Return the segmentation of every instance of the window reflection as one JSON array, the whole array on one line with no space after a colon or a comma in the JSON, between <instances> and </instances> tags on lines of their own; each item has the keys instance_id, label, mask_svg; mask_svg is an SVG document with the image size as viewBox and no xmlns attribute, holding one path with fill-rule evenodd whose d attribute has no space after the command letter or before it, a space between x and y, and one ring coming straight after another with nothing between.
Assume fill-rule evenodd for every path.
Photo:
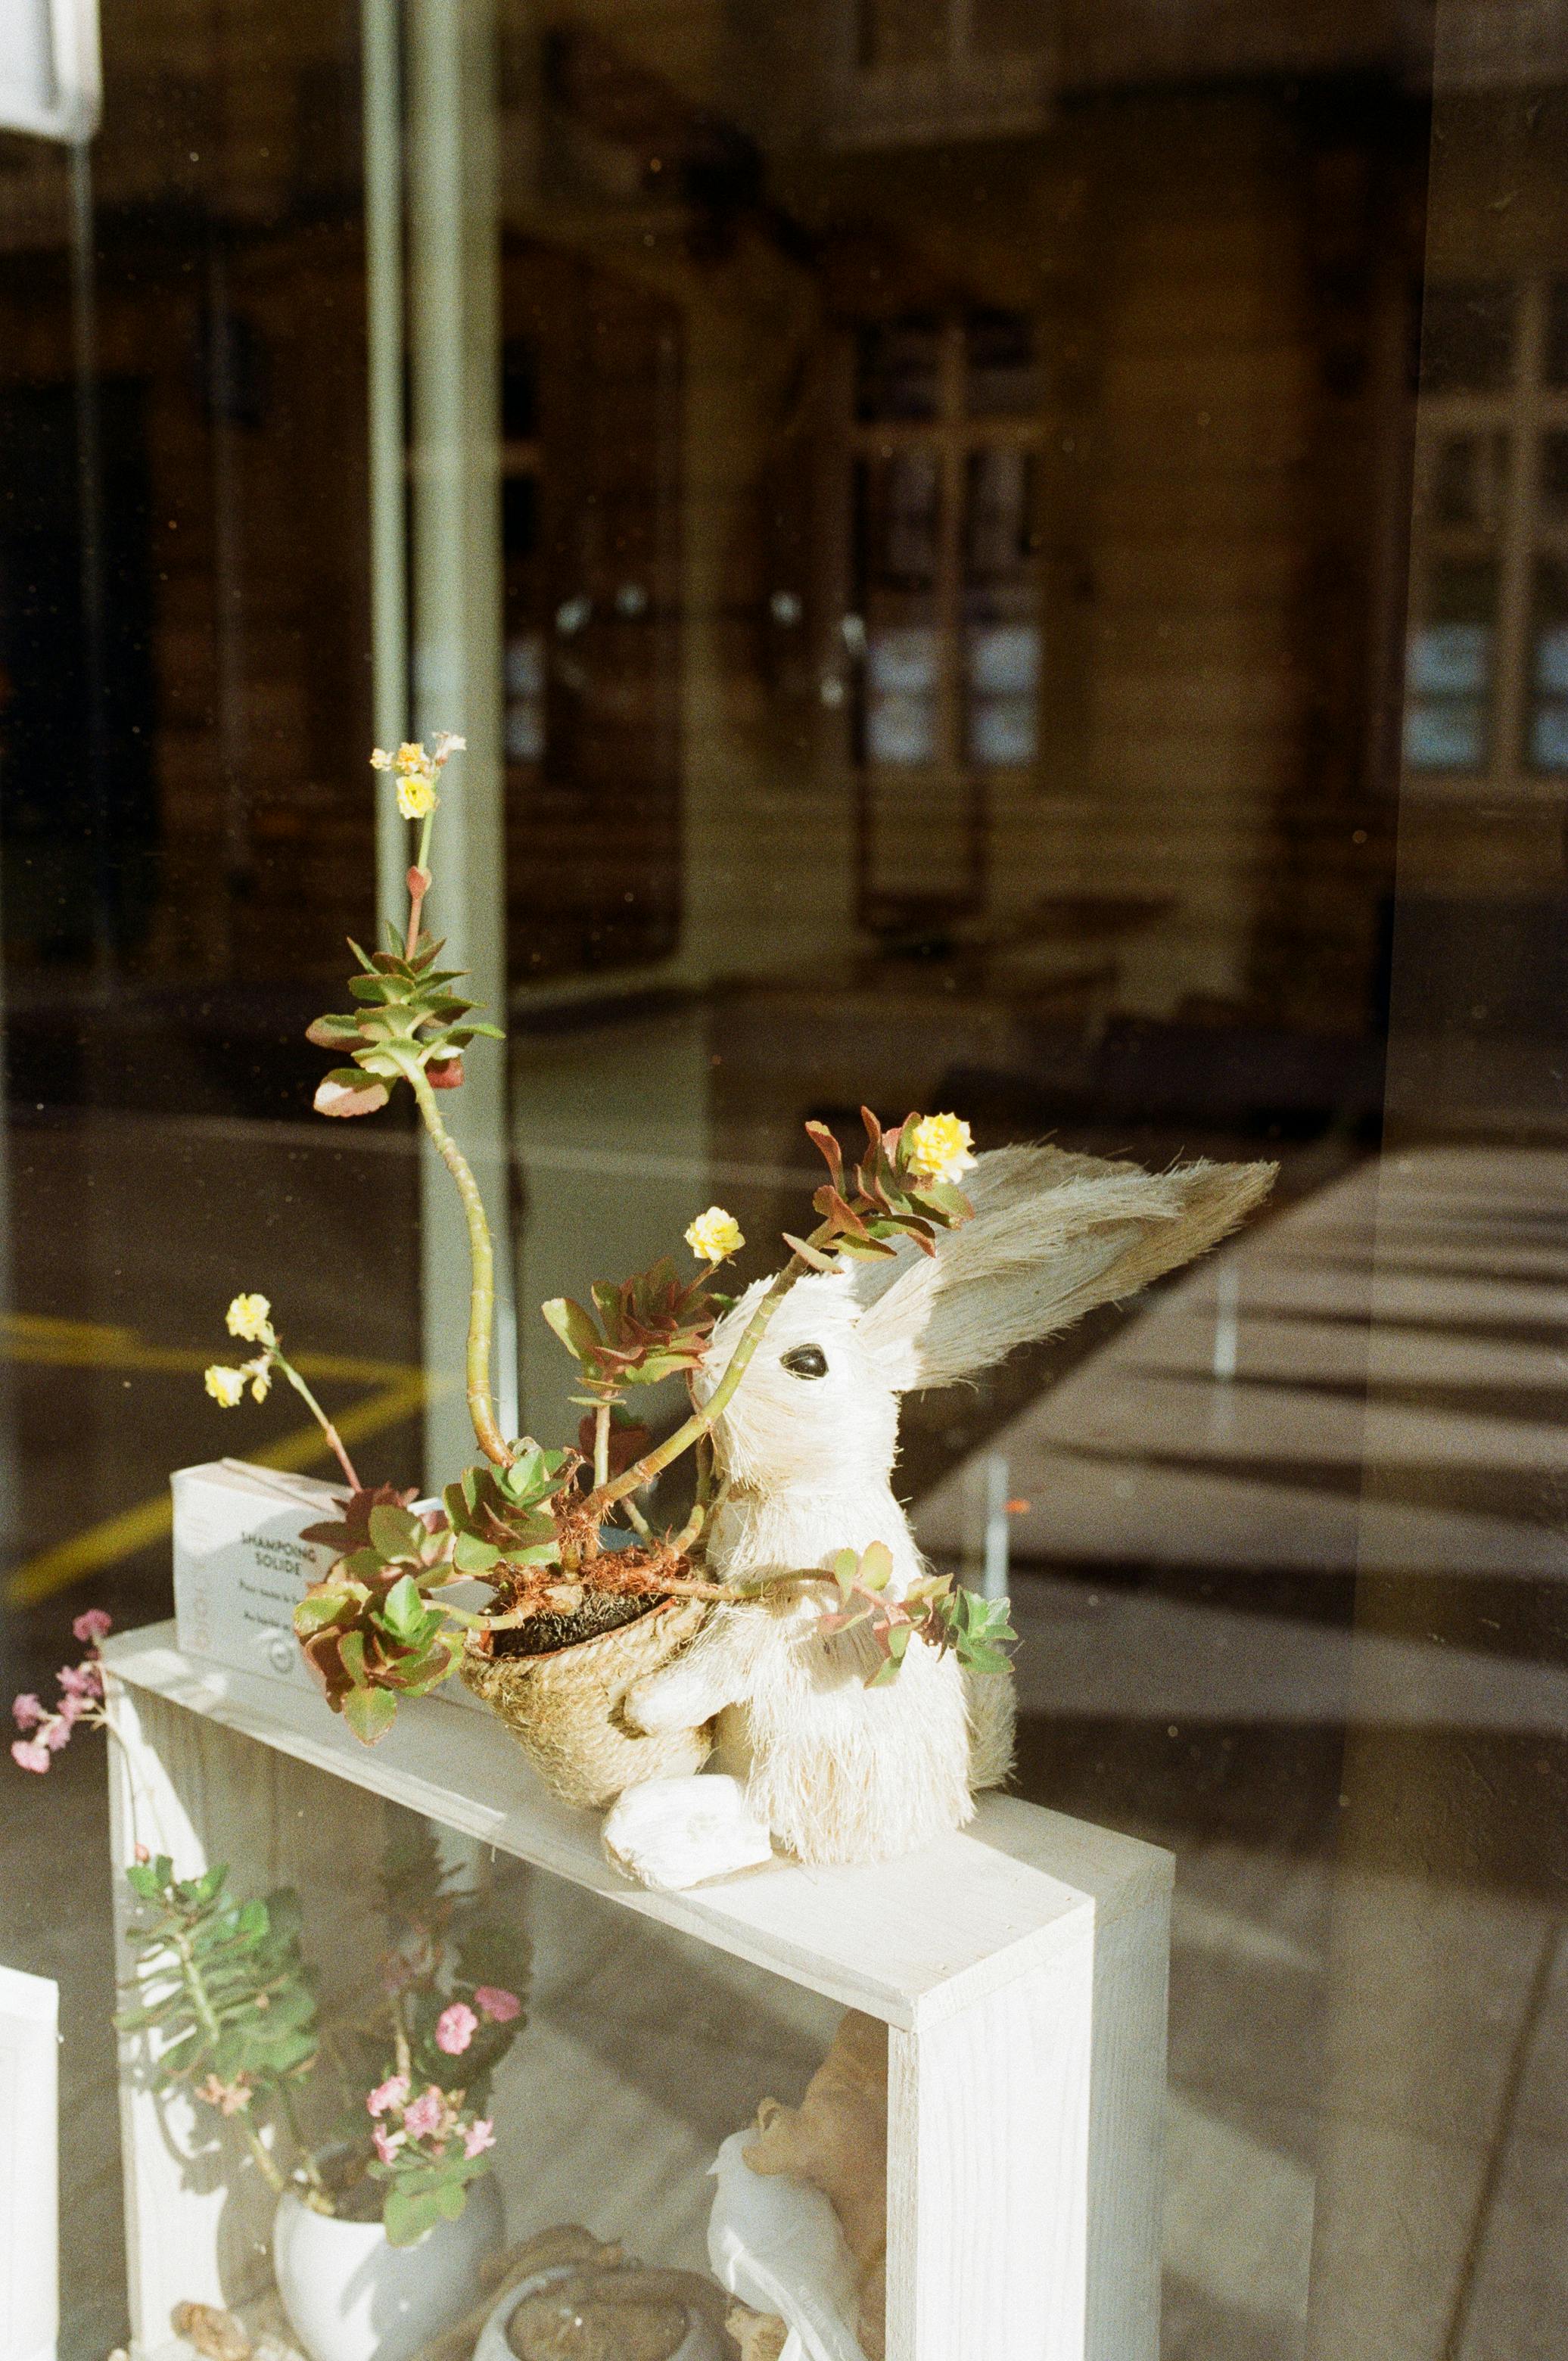
<instances>
[{"instance_id":1,"label":"window reflection","mask_svg":"<svg viewBox=\"0 0 1568 2361\"><path fill-rule=\"evenodd\" d=\"M1530 672L1530 696L1527 725L1529 759L1540 772L1568 773L1568 566L1559 559L1538 560L1534 588Z\"/></svg>"},{"instance_id":2,"label":"window reflection","mask_svg":"<svg viewBox=\"0 0 1568 2361\"><path fill-rule=\"evenodd\" d=\"M1412 767L1426 770L1477 770L1485 763L1489 739L1497 572L1493 566L1450 564L1434 573L1430 588L1431 611L1411 631L1407 668L1406 753Z\"/></svg>"}]
</instances>

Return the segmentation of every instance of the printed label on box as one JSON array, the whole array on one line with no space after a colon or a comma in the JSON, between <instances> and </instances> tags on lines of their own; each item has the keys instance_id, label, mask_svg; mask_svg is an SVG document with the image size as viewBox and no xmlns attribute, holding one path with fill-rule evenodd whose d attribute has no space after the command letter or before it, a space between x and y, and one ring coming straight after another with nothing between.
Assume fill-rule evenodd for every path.
<instances>
[{"instance_id":1,"label":"printed label on box","mask_svg":"<svg viewBox=\"0 0 1568 2361\"><path fill-rule=\"evenodd\" d=\"M247 1673L262 1675L321 1695L293 1635L293 1609L311 1585L325 1577L334 1559L331 1546L302 1539L304 1528L339 1519L344 1487L225 1459L178 1471L171 1477L176 1627L181 1649ZM485 1711L483 1705L454 1676L436 1694L443 1700Z\"/></svg>"}]
</instances>

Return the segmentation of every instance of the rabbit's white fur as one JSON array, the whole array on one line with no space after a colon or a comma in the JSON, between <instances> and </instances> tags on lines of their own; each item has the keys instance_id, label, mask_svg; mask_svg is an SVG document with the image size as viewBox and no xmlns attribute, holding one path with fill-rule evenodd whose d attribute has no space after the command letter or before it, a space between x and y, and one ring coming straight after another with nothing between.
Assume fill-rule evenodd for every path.
<instances>
[{"instance_id":1,"label":"rabbit's white fur","mask_svg":"<svg viewBox=\"0 0 1568 2361\"><path fill-rule=\"evenodd\" d=\"M790 1578L877 1540L893 1553L895 1594L927 1570L891 1485L902 1391L961 1378L1073 1321L1095 1303L1124 1297L1214 1243L1266 1194L1275 1168L1193 1165L1161 1175L1046 1148L1011 1148L981 1157L965 1185L976 1213L927 1256L905 1242L894 1257L801 1279L780 1304L715 1432L718 1460L731 1488L711 1535L710 1561L718 1578L758 1587L760 1603L716 1609L686 1654L630 1693L627 1718L649 1732L718 1721L714 1768L739 1779L752 1810L785 1849L810 1862L863 1861L901 1855L970 1817L974 1790L1004 1778L1011 1759L1012 1683L1001 1675L966 1678L955 1660L915 1641L894 1682L869 1689L874 1662L862 1631L823 1637L818 1627L824 1588ZM718 1325L696 1389L706 1400L718 1384L767 1283L757 1281ZM804 1378L783 1367L787 1354L809 1344L826 1356L826 1375Z\"/></svg>"}]
</instances>

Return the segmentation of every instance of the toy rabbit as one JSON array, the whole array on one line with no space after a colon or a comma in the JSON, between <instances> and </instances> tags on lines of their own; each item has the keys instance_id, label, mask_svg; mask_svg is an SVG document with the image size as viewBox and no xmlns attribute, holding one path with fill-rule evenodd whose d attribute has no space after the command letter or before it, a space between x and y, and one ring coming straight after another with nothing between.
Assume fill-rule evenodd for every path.
<instances>
[{"instance_id":1,"label":"toy rabbit","mask_svg":"<svg viewBox=\"0 0 1568 2361\"><path fill-rule=\"evenodd\" d=\"M679 1887L765 1857L773 1843L810 1863L868 1862L905 1854L971 1817L974 1792L1002 1782L1011 1764L1013 1706L1006 1675L966 1675L954 1658L916 1639L895 1681L868 1687L872 1660L862 1631L821 1631L821 1587L793 1578L877 1541L893 1554L894 1596L927 1571L892 1485L902 1394L968 1378L1025 1343L1061 1330L1097 1304L1124 1299L1214 1245L1265 1198L1277 1168L1194 1163L1162 1174L1045 1147L1014 1147L981 1156L965 1182L974 1218L938 1236L931 1257L905 1242L893 1257L803 1278L785 1297L714 1431L718 1460L729 1489L713 1529L709 1562L721 1580L756 1589L757 1600L715 1607L685 1654L632 1687L623 1708L627 1722L649 1734L715 1726L714 1752L704 1773L629 1788L610 1809L604 1834L609 1858L644 1883ZM759 1280L718 1325L696 1389L711 1398L766 1283Z\"/></svg>"}]
</instances>

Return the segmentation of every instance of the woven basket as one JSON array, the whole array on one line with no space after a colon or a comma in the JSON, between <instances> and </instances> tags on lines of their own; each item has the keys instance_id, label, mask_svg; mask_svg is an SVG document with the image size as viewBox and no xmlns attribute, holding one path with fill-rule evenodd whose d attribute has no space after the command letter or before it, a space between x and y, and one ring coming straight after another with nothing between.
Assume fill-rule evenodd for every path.
<instances>
[{"instance_id":1,"label":"woven basket","mask_svg":"<svg viewBox=\"0 0 1568 2361\"><path fill-rule=\"evenodd\" d=\"M699 1771L711 1748L708 1729L647 1736L632 1732L621 1719L620 1706L630 1686L677 1657L695 1637L707 1613L706 1601L691 1598L673 1599L632 1621L549 1653L490 1658L465 1654L460 1668L465 1684L499 1716L554 1794L568 1805L603 1807L631 1784L654 1777L686 1775Z\"/></svg>"}]
</instances>

